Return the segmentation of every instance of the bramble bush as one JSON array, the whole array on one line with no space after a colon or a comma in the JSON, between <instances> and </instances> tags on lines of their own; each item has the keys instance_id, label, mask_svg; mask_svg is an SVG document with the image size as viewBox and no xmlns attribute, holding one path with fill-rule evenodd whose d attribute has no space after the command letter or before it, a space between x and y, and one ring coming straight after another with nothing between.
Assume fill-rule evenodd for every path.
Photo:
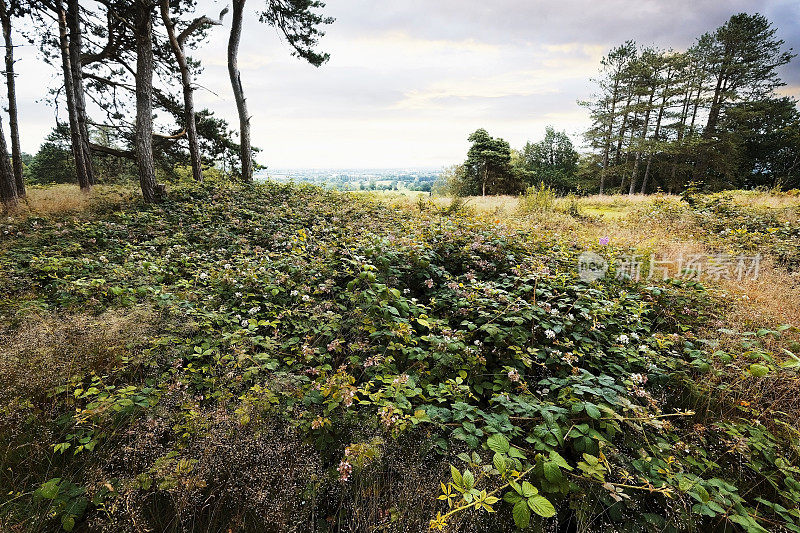
<instances>
[{"instance_id":1,"label":"bramble bush","mask_svg":"<svg viewBox=\"0 0 800 533\"><path fill-rule=\"evenodd\" d=\"M12 332L33 313L103 313L110 309L151 308L161 319L149 340L121 352L112 366L96 369L79 366L44 397L11 397L4 414L18 423L0 430L23 448L35 434L48 435L49 465L31 464L18 452L2 452L0 482L0 523L35 530L88 524L94 528L188 530L200 522L207 528L264 530L447 529L574 529L580 531L800 531L800 459L796 417L773 411L754 412L727 395L731 382L796 378L797 352L780 339L786 328L742 334L746 342L722 350L703 335L715 314L710 295L700 283L674 280L647 286L614 274L588 284L577 277L577 257L583 250L575 242L508 226L478 216L396 210L365 200L308 186L208 184L176 187L162 205L108 205L61 219L31 217L2 223L0 316ZM412 458L420 479L432 478L421 499L400 492L390 479L398 452ZM595 245L595 251L610 258L621 250Z\"/></svg>"}]
</instances>

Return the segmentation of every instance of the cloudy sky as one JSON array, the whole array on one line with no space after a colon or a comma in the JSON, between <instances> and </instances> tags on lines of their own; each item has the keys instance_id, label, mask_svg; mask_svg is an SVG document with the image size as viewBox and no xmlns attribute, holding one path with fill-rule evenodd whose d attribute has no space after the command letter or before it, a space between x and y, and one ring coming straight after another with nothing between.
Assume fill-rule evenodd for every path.
<instances>
[{"instance_id":1,"label":"cloudy sky","mask_svg":"<svg viewBox=\"0 0 800 533\"><path fill-rule=\"evenodd\" d=\"M325 12L337 19L320 43L332 60L317 69L292 57L273 29L258 23L253 12L247 14L240 56L242 77L252 116L253 144L263 149L257 159L272 168L442 166L463 160L469 133L481 127L519 147L527 140L538 140L548 123L567 131L579 145L588 114L575 102L592 94L589 78L595 74L600 59L610 47L629 39L666 48L685 49L700 34L718 27L735 12L760 12L774 22L787 47L800 48L800 3L796 0L635 0L565 0L553 1L494 0L329 0ZM34 46L18 49L20 106L23 150L34 152L52 124L55 110L43 102L48 90L59 85L57 73L39 61ZM204 63L196 99L198 108L207 107L234 124L238 124L224 61L228 27L213 29L209 41L193 55ZM781 92L800 98L800 60L796 59L781 72L788 85ZM225 1L200 0L207 13L218 13ZM263 2L250 0L247 7L253 11Z\"/></svg>"}]
</instances>

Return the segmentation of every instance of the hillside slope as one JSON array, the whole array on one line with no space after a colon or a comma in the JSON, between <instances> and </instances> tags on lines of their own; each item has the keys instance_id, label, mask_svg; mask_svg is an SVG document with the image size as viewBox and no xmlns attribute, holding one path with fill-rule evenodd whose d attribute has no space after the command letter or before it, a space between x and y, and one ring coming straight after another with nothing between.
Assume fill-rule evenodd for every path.
<instances>
[{"instance_id":1,"label":"hillside slope","mask_svg":"<svg viewBox=\"0 0 800 533\"><path fill-rule=\"evenodd\" d=\"M145 206L124 196L101 199L69 213L11 218L0 224L0 332L4 349L0 390L0 529L7 531L98 530L113 531L420 531L432 526L454 531L505 531L530 524L549 531L800 531L800 462L796 408L789 405L749 405L740 391L795 387L798 347L779 326L752 331L714 331L724 318L723 303L699 282L675 279L642 283L617 274L614 260L624 249L482 215L461 214L420 204L421 209L395 209L373 201L307 186L206 184L179 187L159 206ZM579 279L578 256L588 248L609 261L610 273L593 282Z\"/></svg>"}]
</instances>

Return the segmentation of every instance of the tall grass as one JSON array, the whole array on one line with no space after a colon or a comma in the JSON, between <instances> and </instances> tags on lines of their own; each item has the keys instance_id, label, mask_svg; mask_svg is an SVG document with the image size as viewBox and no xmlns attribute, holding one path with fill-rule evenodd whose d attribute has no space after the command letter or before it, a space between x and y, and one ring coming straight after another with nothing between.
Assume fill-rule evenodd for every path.
<instances>
[{"instance_id":1,"label":"tall grass","mask_svg":"<svg viewBox=\"0 0 800 533\"><path fill-rule=\"evenodd\" d=\"M524 214L533 213L541 213L554 211L556 196L555 191L543 182L538 183L540 184L529 187L521 198L517 209Z\"/></svg>"}]
</instances>

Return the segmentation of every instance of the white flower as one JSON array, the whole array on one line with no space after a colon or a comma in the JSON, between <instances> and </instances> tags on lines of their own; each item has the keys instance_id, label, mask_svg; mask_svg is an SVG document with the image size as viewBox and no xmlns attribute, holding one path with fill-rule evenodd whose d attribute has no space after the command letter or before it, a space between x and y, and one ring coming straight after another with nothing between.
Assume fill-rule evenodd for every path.
<instances>
[{"instance_id":1,"label":"white flower","mask_svg":"<svg viewBox=\"0 0 800 533\"><path fill-rule=\"evenodd\" d=\"M552 330L550 329L548 329L544 332L546 337L550 339L554 339L556 337L556 333Z\"/></svg>"},{"instance_id":2,"label":"white flower","mask_svg":"<svg viewBox=\"0 0 800 533\"><path fill-rule=\"evenodd\" d=\"M236 298L240 298L242 297L242 293L240 292L236 292L235 295Z\"/></svg>"},{"instance_id":3,"label":"white flower","mask_svg":"<svg viewBox=\"0 0 800 533\"><path fill-rule=\"evenodd\" d=\"M290 293L291 296L294 297L298 295L300 293L296 290L292 290Z\"/></svg>"},{"instance_id":4,"label":"white flower","mask_svg":"<svg viewBox=\"0 0 800 533\"><path fill-rule=\"evenodd\" d=\"M628 344L629 342L629 338L627 335L623 334L622 334L618 337L618 341L622 344Z\"/></svg>"},{"instance_id":5,"label":"white flower","mask_svg":"<svg viewBox=\"0 0 800 533\"><path fill-rule=\"evenodd\" d=\"M306 294L301 297L302 301L307 302L310 300L310 296Z\"/></svg>"},{"instance_id":6,"label":"white flower","mask_svg":"<svg viewBox=\"0 0 800 533\"><path fill-rule=\"evenodd\" d=\"M242 320L241 323L242 327L248 327L249 323L248 320Z\"/></svg>"},{"instance_id":7,"label":"white flower","mask_svg":"<svg viewBox=\"0 0 800 533\"><path fill-rule=\"evenodd\" d=\"M204 272L202 272L199 276L200 279L206 279L208 278L208 274Z\"/></svg>"}]
</instances>

